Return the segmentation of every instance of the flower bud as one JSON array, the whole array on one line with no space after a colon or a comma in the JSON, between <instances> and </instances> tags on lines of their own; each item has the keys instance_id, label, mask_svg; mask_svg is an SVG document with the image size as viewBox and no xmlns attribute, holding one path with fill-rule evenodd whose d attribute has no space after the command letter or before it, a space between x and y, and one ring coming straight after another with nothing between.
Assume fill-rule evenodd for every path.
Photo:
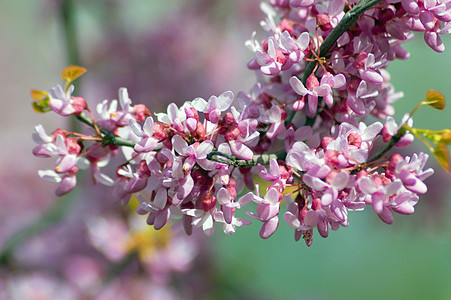
<instances>
[{"instance_id":1,"label":"flower bud","mask_svg":"<svg viewBox=\"0 0 451 300\"><path fill-rule=\"evenodd\" d=\"M75 111L72 113L79 116L84 110L87 106L86 101L81 97L72 97L71 100L71 104Z\"/></svg>"},{"instance_id":2,"label":"flower bud","mask_svg":"<svg viewBox=\"0 0 451 300\"><path fill-rule=\"evenodd\" d=\"M146 177L150 177L151 174L146 161L145 160L141 160L136 169L136 171L140 176Z\"/></svg>"},{"instance_id":3,"label":"flower bud","mask_svg":"<svg viewBox=\"0 0 451 300\"><path fill-rule=\"evenodd\" d=\"M293 103L293 110L295 111L299 111L303 109L305 105L304 96L301 97Z\"/></svg>"},{"instance_id":4,"label":"flower bud","mask_svg":"<svg viewBox=\"0 0 451 300\"><path fill-rule=\"evenodd\" d=\"M328 14L318 14L316 18L317 19L317 23L321 30L326 31L333 29L333 27L331 23L330 22L330 18Z\"/></svg>"},{"instance_id":5,"label":"flower bud","mask_svg":"<svg viewBox=\"0 0 451 300\"><path fill-rule=\"evenodd\" d=\"M78 143L77 139L73 138L67 138L65 141L66 147L69 154L78 154L80 153L82 148L81 147Z\"/></svg>"},{"instance_id":6,"label":"flower bud","mask_svg":"<svg viewBox=\"0 0 451 300\"><path fill-rule=\"evenodd\" d=\"M138 104L134 105L134 114L136 121L140 122L144 122L146 118L147 117L151 115L149 110L145 105L141 104Z\"/></svg>"},{"instance_id":7,"label":"flower bud","mask_svg":"<svg viewBox=\"0 0 451 300\"><path fill-rule=\"evenodd\" d=\"M202 202L202 207L204 211L208 211L215 207L216 205L216 197L208 193L207 193L204 198L203 197L201 204Z\"/></svg>"},{"instance_id":8,"label":"flower bud","mask_svg":"<svg viewBox=\"0 0 451 300\"><path fill-rule=\"evenodd\" d=\"M205 138L206 132L205 128L203 124L199 122L197 122L197 126L195 131L194 134L195 139L199 140L203 140Z\"/></svg>"},{"instance_id":9,"label":"flower bud","mask_svg":"<svg viewBox=\"0 0 451 300\"><path fill-rule=\"evenodd\" d=\"M354 56L355 58L355 59L352 65L353 65L353 67L359 70L364 68L365 64L366 61L368 56L367 53L363 52L361 52Z\"/></svg>"},{"instance_id":10,"label":"flower bud","mask_svg":"<svg viewBox=\"0 0 451 300\"><path fill-rule=\"evenodd\" d=\"M321 146L323 149L327 149L328 144L332 141L334 141L334 138L326 136L327 137L323 137L321 142Z\"/></svg>"},{"instance_id":11,"label":"flower bud","mask_svg":"<svg viewBox=\"0 0 451 300\"><path fill-rule=\"evenodd\" d=\"M315 75L311 75L307 78L306 85L307 89L311 91L312 90L316 87L319 86L319 82Z\"/></svg>"},{"instance_id":12,"label":"flower bud","mask_svg":"<svg viewBox=\"0 0 451 300\"><path fill-rule=\"evenodd\" d=\"M154 129L153 134L152 136L160 142L167 139L168 137L168 128L165 127L168 125L164 124L155 122L154 125Z\"/></svg>"},{"instance_id":13,"label":"flower bud","mask_svg":"<svg viewBox=\"0 0 451 300\"><path fill-rule=\"evenodd\" d=\"M234 128L229 130L224 136L224 138L228 141L236 140L240 135L240 132L238 127L234 127Z\"/></svg>"},{"instance_id":14,"label":"flower bud","mask_svg":"<svg viewBox=\"0 0 451 300\"><path fill-rule=\"evenodd\" d=\"M312 209L316 211L318 210L322 210L321 201L321 199L319 198L315 198L314 200L313 198L312 205Z\"/></svg>"}]
</instances>

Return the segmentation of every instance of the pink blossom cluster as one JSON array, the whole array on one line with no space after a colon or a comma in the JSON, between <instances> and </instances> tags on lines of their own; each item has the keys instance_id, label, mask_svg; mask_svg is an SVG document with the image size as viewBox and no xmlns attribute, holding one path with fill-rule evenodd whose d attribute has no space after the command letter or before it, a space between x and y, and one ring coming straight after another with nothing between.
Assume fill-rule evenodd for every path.
<instances>
[{"instance_id":1,"label":"pink blossom cluster","mask_svg":"<svg viewBox=\"0 0 451 300\"><path fill-rule=\"evenodd\" d=\"M119 89L119 101L104 101L97 106L98 119L94 119L82 97L71 97L72 88L55 87L48 95L50 108L62 116L72 114L90 126L91 134L81 135L59 129L48 136L40 125L36 127L34 137L38 144L33 152L38 157L57 157L56 168L38 173L42 178L58 182L57 195L65 194L75 187L77 170L81 167L88 167L95 182L114 186L114 196L125 203L135 194L140 204L136 212L147 216L147 223L158 230L164 227L170 218L182 218L186 233L191 234L193 227L200 227L208 236L213 233L215 223L221 223L225 234L233 234L237 228L252 223L238 211L252 202L257 206L246 211L248 216L262 223L260 234L262 238L269 238L278 228L280 216L295 230L295 240L302 238L311 246L314 228L323 237L328 237L329 229L336 230L341 226L348 226L348 211L362 210L369 204L381 220L389 224L393 222L392 212L412 214L419 195L428 191L423 181L434 172L425 168L428 155L421 153L406 157L386 154L390 147L379 154L371 153L376 141L381 135L383 142L400 147L407 146L414 137L400 128L412 122L410 114L398 125L390 115L394 114L393 102L402 97L389 82L389 75L385 69L389 61L410 56L401 46L413 37L411 31L424 31L427 44L436 51L444 51L438 34L449 33L450 1L375 1L348 30L336 37L336 41L326 53L321 53L321 46L349 11L361 4L356 1L272 0L261 5L267 18L261 23L268 35L260 42L254 36L246 43L255 55L247 66L257 74L257 82L248 93L241 92L236 95L228 91L208 99L197 98L180 106L170 103L166 113L152 114L144 105L133 105L126 88ZM114 177L101 170L121 151L126 159L117 168ZM387 122L364 123L370 114ZM259 185L264 185L265 195L259 195Z\"/></svg>"}]
</instances>

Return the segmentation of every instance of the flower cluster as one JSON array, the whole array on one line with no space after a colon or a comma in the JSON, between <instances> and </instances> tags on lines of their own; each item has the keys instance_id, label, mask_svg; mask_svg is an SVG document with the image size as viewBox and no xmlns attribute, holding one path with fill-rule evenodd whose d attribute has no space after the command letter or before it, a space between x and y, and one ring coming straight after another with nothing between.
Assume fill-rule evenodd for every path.
<instances>
[{"instance_id":1,"label":"flower cluster","mask_svg":"<svg viewBox=\"0 0 451 300\"><path fill-rule=\"evenodd\" d=\"M147 223L157 229L163 228L171 217L182 218L186 233L190 234L194 227L200 227L208 236L213 233L215 223L221 223L226 234L233 234L237 228L252 223L236 213L250 202L257 204L255 211L247 211L248 216L262 222L260 237L268 238L277 230L280 216L295 230L295 240L302 238L311 246L314 228L323 237L327 237L329 230L348 225L348 210L362 210L369 204L382 221L391 224L393 220L392 212L412 214L419 197L428 190L423 181L434 172L431 168L424 170L428 155L421 153L407 157L386 154L392 146L406 146L413 140L412 114L407 115L399 127L391 116L395 113L392 103L401 97L389 82L389 75L385 69L389 61L410 56L401 46L413 37L412 31L424 31L427 44L436 51L444 51L438 34L450 32L450 1L350 1L272 0L261 5L267 16L262 24L268 35L260 42L254 36L246 43L256 56L247 65L257 73L257 82L249 93L240 92L236 96L230 91L206 99L198 98L179 106L171 102L166 113L153 114L143 105L133 105L125 88L119 89L119 101L104 101L97 106L98 120L93 117L83 98L71 96L73 76L65 76L66 88L58 86L48 93L40 92L35 108L52 110L62 116L73 115L90 126L93 135L82 135L58 129L49 136L37 125L34 137L38 145L33 152L38 157L58 157L55 170L40 171L40 177L58 182L57 194L61 195L75 187L75 176L80 166L88 167L95 182L114 186L114 195L125 204L134 193L140 204L136 212L147 216ZM126 161L117 167L115 177L100 171L121 149ZM379 135L386 144L376 155L371 153ZM387 122L364 123L370 114ZM79 67L71 66L63 74L82 73ZM257 181L265 185L266 193L260 197ZM437 97L426 104L437 105L441 100ZM280 212L283 201L286 205L286 212ZM251 191L243 194L245 186Z\"/></svg>"}]
</instances>

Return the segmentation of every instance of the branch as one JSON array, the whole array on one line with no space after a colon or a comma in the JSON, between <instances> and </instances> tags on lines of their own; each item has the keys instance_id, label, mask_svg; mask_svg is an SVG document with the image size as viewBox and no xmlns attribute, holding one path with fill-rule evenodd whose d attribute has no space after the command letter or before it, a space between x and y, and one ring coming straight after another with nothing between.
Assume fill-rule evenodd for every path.
<instances>
[{"instance_id":1,"label":"branch","mask_svg":"<svg viewBox=\"0 0 451 300\"><path fill-rule=\"evenodd\" d=\"M342 19L337 25L330 33L323 42L320 47L319 57L326 57L329 51L335 43L343 34L345 32L358 21L359 17L367 10L381 2L383 0L362 0L350 10L346 13ZM306 81L314 69L317 63L316 61L310 61L306 66L301 80L305 86L306 85ZM292 110L289 114L285 122L286 125L290 123L295 115L296 111Z\"/></svg>"},{"instance_id":2,"label":"branch","mask_svg":"<svg viewBox=\"0 0 451 300\"><path fill-rule=\"evenodd\" d=\"M383 0L362 0L351 9L345 15L339 23L331 32L325 39L320 47L320 52L319 57L326 57L329 51L335 43L342 35L345 32L358 21L359 18L365 11L381 2ZM316 61L310 61L306 67L301 81L305 84L308 77L311 73L316 65Z\"/></svg>"},{"instance_id":3,"label":"branch","mask_svg":"<svg viewBox=\"0 0 451 300\"><path fill-rule=\"evenodd\" d=\"M102 143L105 145L110 145L108 144L119 146L135 147L135 142L122 138L105 129L98 125L96 126L103 135L102 138ZM95 128L94 123L90 119L83 115L77 115L76 118L80 121L84 123L93 128Z\"/></svg>"},{"instance_id":4,"label":"branch","mask_svg":"<svg viewBox=\"0 0 451 300\"><path fill-rule=\"evenodd\" d=\"M259 164L264 165L269 165L270 160L274 159L279 160L285 160L286 156L287 155L285 151L280 151L273 154L268 154L254 155L252 159L248 161L248 160L239 159L235 156L222 153L215 150L210 153L207 156L208 159L217 162L241 168L249 168L255 166Z\"/></svg>"},{"instance_id":5,"label":"branch","mask_svg":"<svg viewBox=\"0 0 451 300\"><path fill-rule=\"evenodd\" d=\"M360 167L352 171L351 174L355 174L359 171L363 169L366 169L371 163L376 161L384 156L394 145L400 141L400 140L408 130L406 126L404 124L398 131L385 145L382 149L381 149L370 159L366 162L361 165L360 166Z\"/></svg>"},{"instance_id":6,"label":"branch","mask_svg":"<svg viewBox=\"0 0 451 300\"><path fill-rule=\"evenodd\" d=\"M398 131L388 142L385 146L362 166L363 169L366 165L371 163L383 157L395 144L399 142L399 140L403 137L407 130L406 126L402 126Z\"/></svg>"}]
</instances>

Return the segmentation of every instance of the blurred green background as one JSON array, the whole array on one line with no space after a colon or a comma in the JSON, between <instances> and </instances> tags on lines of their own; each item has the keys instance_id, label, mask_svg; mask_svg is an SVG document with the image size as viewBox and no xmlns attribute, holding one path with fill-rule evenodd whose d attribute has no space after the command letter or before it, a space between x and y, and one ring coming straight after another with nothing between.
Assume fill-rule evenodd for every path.
<instances>
[{"instance_id":1,"label":"blurred green background","mask_svg":"<svg viewBox=\"0 0 451 300\"><path fill-rule=\"evenodd\" d=\"M303 242L294 242L292 230L282 221L276 234L267 240L258 238L259 223L240 229L234 236L225 236L218 227L214 236L210 241L212 260L218 264L214 272L216 280L224 287L220 297L232 299L244 292L268 299L451 299L451 216L450 175L439 168L432 157L428 163L437 170L427 181L431 192L420 199L413 216L396 215L394 225L386 225L369 209L364 212L350 212L350 226L331 233L326 240L315 233L313 245L308 249ZM0 85L3 97L0 135L4 145L1 150L2 180L0 197L7 197L19 202L25 197L31 197L37 190L26 190L40 188L40 193L52 197L53 186L45 183L26 185L23 190L11 189L7 182L32 182L37 170L47 164L31 156L32 142L30 136L34 125L40 123L49 128L62 125L63 120L31 112L29 89L46 89L60 82L59 72L68 63L57 1L2 1L0 13ZM104 38L119 28L125 36L137 36L167 20L189 0L165 1L76 1L75 13L82 65L89 71L83 81L94 102L115 97L106 87L109 81L101 82L102 75L111 79L111 65L119 61L109 62L108 52L99 51ZM249 89L255 76L244 67L251 54L243 45L254 29L259 30L258 20L264 16L258 10L258 0L230 0L225 1L203 1L208 10L197 12L212 24L210 30L219 30L217 40L197 42L189 46L191 53L203 53L208 45L213 50L218 39L235 55L226 60L228 76L211 86L202 78L183 74L178 77L186 85L202 88L197 95L195 90L188 90L182 101L230 89L236 92ZM404 47L412 54L409 60L392 62L388 68L395 88L405 93L405 97L395 104L397 120L422 100L427 89L437 89L451 100L451 36L442 37L447 49L440 55L426 46L420 34ZM423 107L414 118L416 127L434 129L451 128L451 104L443 112ZM191 36L182 37L179 32L173 32L172 38L180 41L180 48L185 47L182 41L191 40ZM149 44L145 52L161 54L161 45ZM8 206L2 206L0 213L0 220L11 212ZM419 142L410 152L428 150ZM165 77L156 73L155 77L144 78L148 83ZM39 213L25 210L13 212L35 216ZM168 91L167 102L176 101ZM201 61L204 56L185 58ZM215 63L204 67L209 67L217 71ZM113 69L120 74L121 65ZM157 95L165 98L164 90ZM200 38L212 38L207 33ZM115 92L119 86L112 86Z\"/></svg>"}]
</instances>

